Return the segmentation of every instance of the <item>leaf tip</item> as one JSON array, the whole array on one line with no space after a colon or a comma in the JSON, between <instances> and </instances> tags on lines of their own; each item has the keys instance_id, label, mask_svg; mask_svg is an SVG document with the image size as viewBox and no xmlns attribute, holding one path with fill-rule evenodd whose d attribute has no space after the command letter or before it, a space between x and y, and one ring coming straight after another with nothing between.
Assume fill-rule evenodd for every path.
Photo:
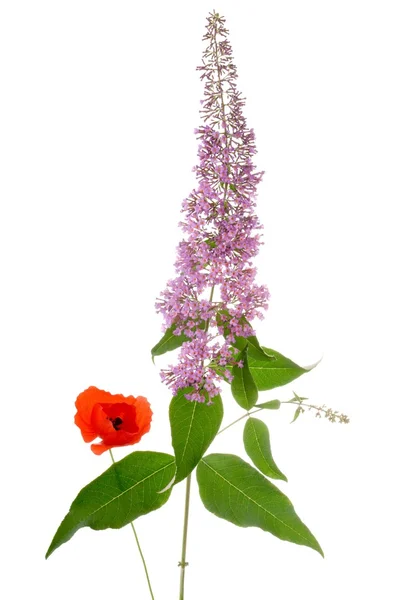
<instances>
[{"instance_id":1,"label":"leaf tip","mask_svg":"<svg viewBox=\"0 0 400 600\"><path fill-rule=\"evenodd\" d=\"M308 372L312 370L321 362L323 358L323 353L320 358L314 363L308 366L306 366L305 365L304 370Z\"/></svg>"},{"instance_id":2,"label":"leaf tip","mask_svg":"<svg viewBox=\"0 0 400 600\"><path fill-rule=\"evenodd\" d=\"M312 539L312 543L310 544L309 545L310 548L314 550L320 554L322 558L326 558L325 557L324 553L317 539L311 533Z\"/></svg>"}]
</instances>

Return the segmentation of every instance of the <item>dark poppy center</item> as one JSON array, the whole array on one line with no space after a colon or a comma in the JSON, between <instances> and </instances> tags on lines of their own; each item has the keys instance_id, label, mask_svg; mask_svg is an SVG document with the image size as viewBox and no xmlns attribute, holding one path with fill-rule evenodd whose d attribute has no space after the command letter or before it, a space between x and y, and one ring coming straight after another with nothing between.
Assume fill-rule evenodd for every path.
<instances>
[{"instance_id":1,"label":"dark poppy center","mask_svg":"<svg viewBox=\"0 0 400 600\"><path fill-rule=\"evenodd\" d=\"M119 431L120 427L123 423L123 421L120 417L112 418L108 417L108 418L111 422L113 426L116 431Z\"/></svg>"}]
</instances>

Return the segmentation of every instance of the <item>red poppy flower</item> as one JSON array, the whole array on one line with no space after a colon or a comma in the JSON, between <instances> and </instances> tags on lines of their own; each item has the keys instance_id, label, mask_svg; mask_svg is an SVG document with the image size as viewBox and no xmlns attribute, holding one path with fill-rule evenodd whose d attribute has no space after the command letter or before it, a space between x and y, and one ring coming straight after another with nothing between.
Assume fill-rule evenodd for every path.
<instances>
[{"instance_id":1,"label":"red poppy flower","mask_svg":"<svg viewBox=\"0 0 400 600\"><path fill-rule=\"evenodd\" d=\"M77 410L75 417L75 424L80 428L84 442L90 442L100 436L102 443L91 444L91 450L98 455L114 447L130 445L137 443L145 433L149 432L152 415L149 403L146 398L140 396L136 398L132 396L126 397L120 394L115 395L92 386L87 389L78 396L75 403Z\"/></svg>"}]
</instances>

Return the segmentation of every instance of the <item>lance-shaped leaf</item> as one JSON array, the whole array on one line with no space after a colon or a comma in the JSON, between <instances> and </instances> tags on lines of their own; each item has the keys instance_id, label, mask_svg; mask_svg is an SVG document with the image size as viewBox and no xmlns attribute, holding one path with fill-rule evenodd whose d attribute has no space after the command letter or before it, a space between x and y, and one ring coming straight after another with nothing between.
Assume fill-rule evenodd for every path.
<instances>
[{"instance_id":1,"label":"lance-shaped leaf","mask_svg":"<svg viewBox=\"0 0 400 600\"><path fill-rule=\"evenodd\" d=\"M185 342L191 339L184 333L175 336L174 332L176 328L176 324L174 324L167 329L164 335L158 343L153 347L151 351L153 363L154 363L154 357L159 356L168 352L176 349L180 347ZM205 330L206 325L206 321L202 321L191 330L197 329L196 328Z\"/></svg>"},{"instance_id":2,"label":"lance-shaped leaf","mask_svg":"<svg viewBox=\"0 0 400 600\"><path fill-rule=\"evenodd\" d=\"M298 406L295 412L292 420L291 423L293 423L297 420L301 413L305 412L304 409L300 406Z\"/></svg>"},{"instance_id":3,"label":"lance-shaped leaf","mask_svg":"<svg viewBox=\"0 0 400 600\"><path fill-rule=\"evenodd\" d=\"M267 425L262 421L253 417L249 417L245 425L243 435L244 446L247 454L251 459L254 465L265 475L272 478L287 481L286 477L278 468L272 456L271 449L269 431Z\"/></svg>"},{"instance_id":4,"label":"lance-shaped leaf","mask_svg":"<svg viewBox=\"0 0 400 600\"><path fill-rule=\"evenodd\" d=\"M273 410L275 410L279 409L281 405L281 401L279 400L272 400L262 403L256 404L256 407L261 408Z\"/></svg>"},{"instance_id":5,"label":"lance-shaped leaf","mask_svg":"<svg viewBox=\"0 0 400 600\"><path fill-rule=\"evenodd\" d=\"M242 527L254 526L271 533L280 539L307 546L324 555L318 542L303 522L298 517L290 500L275 486L259 472L240 458L234 455L224 454L211 454L202 459L197 468L197 477L201 498L206 508L215 515Z\"/></svg>"},{"instance_id":6,"label":"lance-shaped leaf","mask_svg":"<svg viewBox=\"0 0 400 600\"><path fill-rule=\"evenodd\" d=\"M173 333L176 328L176 325L173 325L167 329L164 335L158 343L152 348L151 353L154 361L154 356L159 356L169 351L175 350L181 346L184 342L190 339L184 334L176 335Z\"/></svg>"},{"instance_id":7,"label":"lance-shaped leaf","mask_svg":"<svg viewBox=\"0 0 400 600\"><path fill-rule=\"evenodd\" d=\"M68 513L59 527L46 554L46 558L51 554L61 545L69 540L80 528L87 527L97 530L109 528L118 529L137 518L161 507L169 498L172 489L159 493L173 478L176 467L174 457L164 453L145 451L137 451L117 462L101 475L81 490L72 504Z\"/></svg>"},{"instance_id":8,"label":"lance-shaped leaf","mask_svg":"<svg viewBox=\"0 0 400 600\"><path fill-rule=\"evenodd\" d=\"M243 367L233 366L232 371L233 379L231 385L232 395L240 406L246 410L248 410L256 404L258 397L258 391L249 368L248 360L247 347L245 347L236 357L237 362L242 361Z\"/></svg>"},{"instance_id":9,"label":"lance-shaped leaf","mask_svg":"<svg viewBox=\"0 0 400 600\"><path fill-rule=\"evenodd\" d=\"M248 358L249 368L257 388L261 391L268 390L285 385L307 372L313 367L307 369L301 367L289 359L274 350L263 348L268 355L274 356L275 361L266 361L257 359L249 354Z\"/></svg>"},{"instance_id":10,"label":"lance-shaped leaf","mask_svg":"<svg viewBox=\"0 0 400 600\"><path fill-rule=\"evenodd\" d=\"M223 418L223 407L221 397L218 395L212 398L212 404L202 403L187 400L185 394L190 393L193 388L188 388L179 392L172 400L170 404L169 414L173 448L175 453L177 469L175 483L184 479L196 466L217 434Z\"/></svg>"}]
</instances>

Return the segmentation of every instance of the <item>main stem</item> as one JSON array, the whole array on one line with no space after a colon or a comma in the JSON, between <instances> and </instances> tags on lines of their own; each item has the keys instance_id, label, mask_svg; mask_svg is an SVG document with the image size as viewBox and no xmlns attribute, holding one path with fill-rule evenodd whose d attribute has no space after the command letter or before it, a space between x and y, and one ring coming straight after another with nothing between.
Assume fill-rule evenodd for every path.
<instances>
[{"instance_id":1,"label":"main stem","mask_svg":"<svg viewBox=\"0 0 400 600\"><path fill-rule=\"evenodd\" d=\"M184 600L184 593L185 571L187 565L186 558L187 535L188 529L189 507L190 496L191 474L189 474L186 480L186 488L185 505L182 550L181 560L179 564L181 568L179 600ZM214 41L216 64L217 62L218 77L219 89L224 123L225 135L226 140L228 140L228 133L226 127L225 105L224 103L222 86L221 81L220 66L218 60L218 47L215 35ZM215 286L212 286L209 301L212 303ZM228 183L225 183L224 196L224 206L228 187ZM205 332L208 332L210 320L208 319L206 322Z\"/></svg>"},{"instance_id":2,"label":"main stem","mask_svg":"<svg viewBox=\"0 0 400 600\"><path fill-rule=\"evenodd\" d=\"M186 558L187 536L188 531L189 509L190 494L191 478L191 474L189 474L186 480L186 487L185 504L184 519L181 560L179 564L181 568L180 581L180 585L179 600L184 600L184 593L185 571L187 565Z\"/></svg>"},{"instance_id":3,"label":"main stem","mask_svg":"<svg viewBox=\"0 0 400 600\"><path fill-rule=\"evenodd\" d=\"M188 564L186 561L187 535L188 531L189 509L190 495L191 477L190 473L186 479L185 509L184 507L184 523L183 530L182 549L181 560L178 564L181 568L180 579L179 600L184 600L185 569ZM210 293L209 301L212 302L214 293L215 286L212 286ZM209 320L207 320L205 328L205 332L207 332L209 328Z\"/></svg>"},{"instance_id":4,"label":"main stem","mask_svg":"<svg viewBox=\"0 0 400 600\"><path fill-rule=\"evenodd\" d=\"M148 572L146 563L139 541L133 522L131 522L131 525L138 549L140 554L144 569L146 577L149 590L152 600L154 600L154 597L152 589ZM115 462L112 451L109 449L110 454L113 464L115 464Z\"/></svg>"}]
</instances>

